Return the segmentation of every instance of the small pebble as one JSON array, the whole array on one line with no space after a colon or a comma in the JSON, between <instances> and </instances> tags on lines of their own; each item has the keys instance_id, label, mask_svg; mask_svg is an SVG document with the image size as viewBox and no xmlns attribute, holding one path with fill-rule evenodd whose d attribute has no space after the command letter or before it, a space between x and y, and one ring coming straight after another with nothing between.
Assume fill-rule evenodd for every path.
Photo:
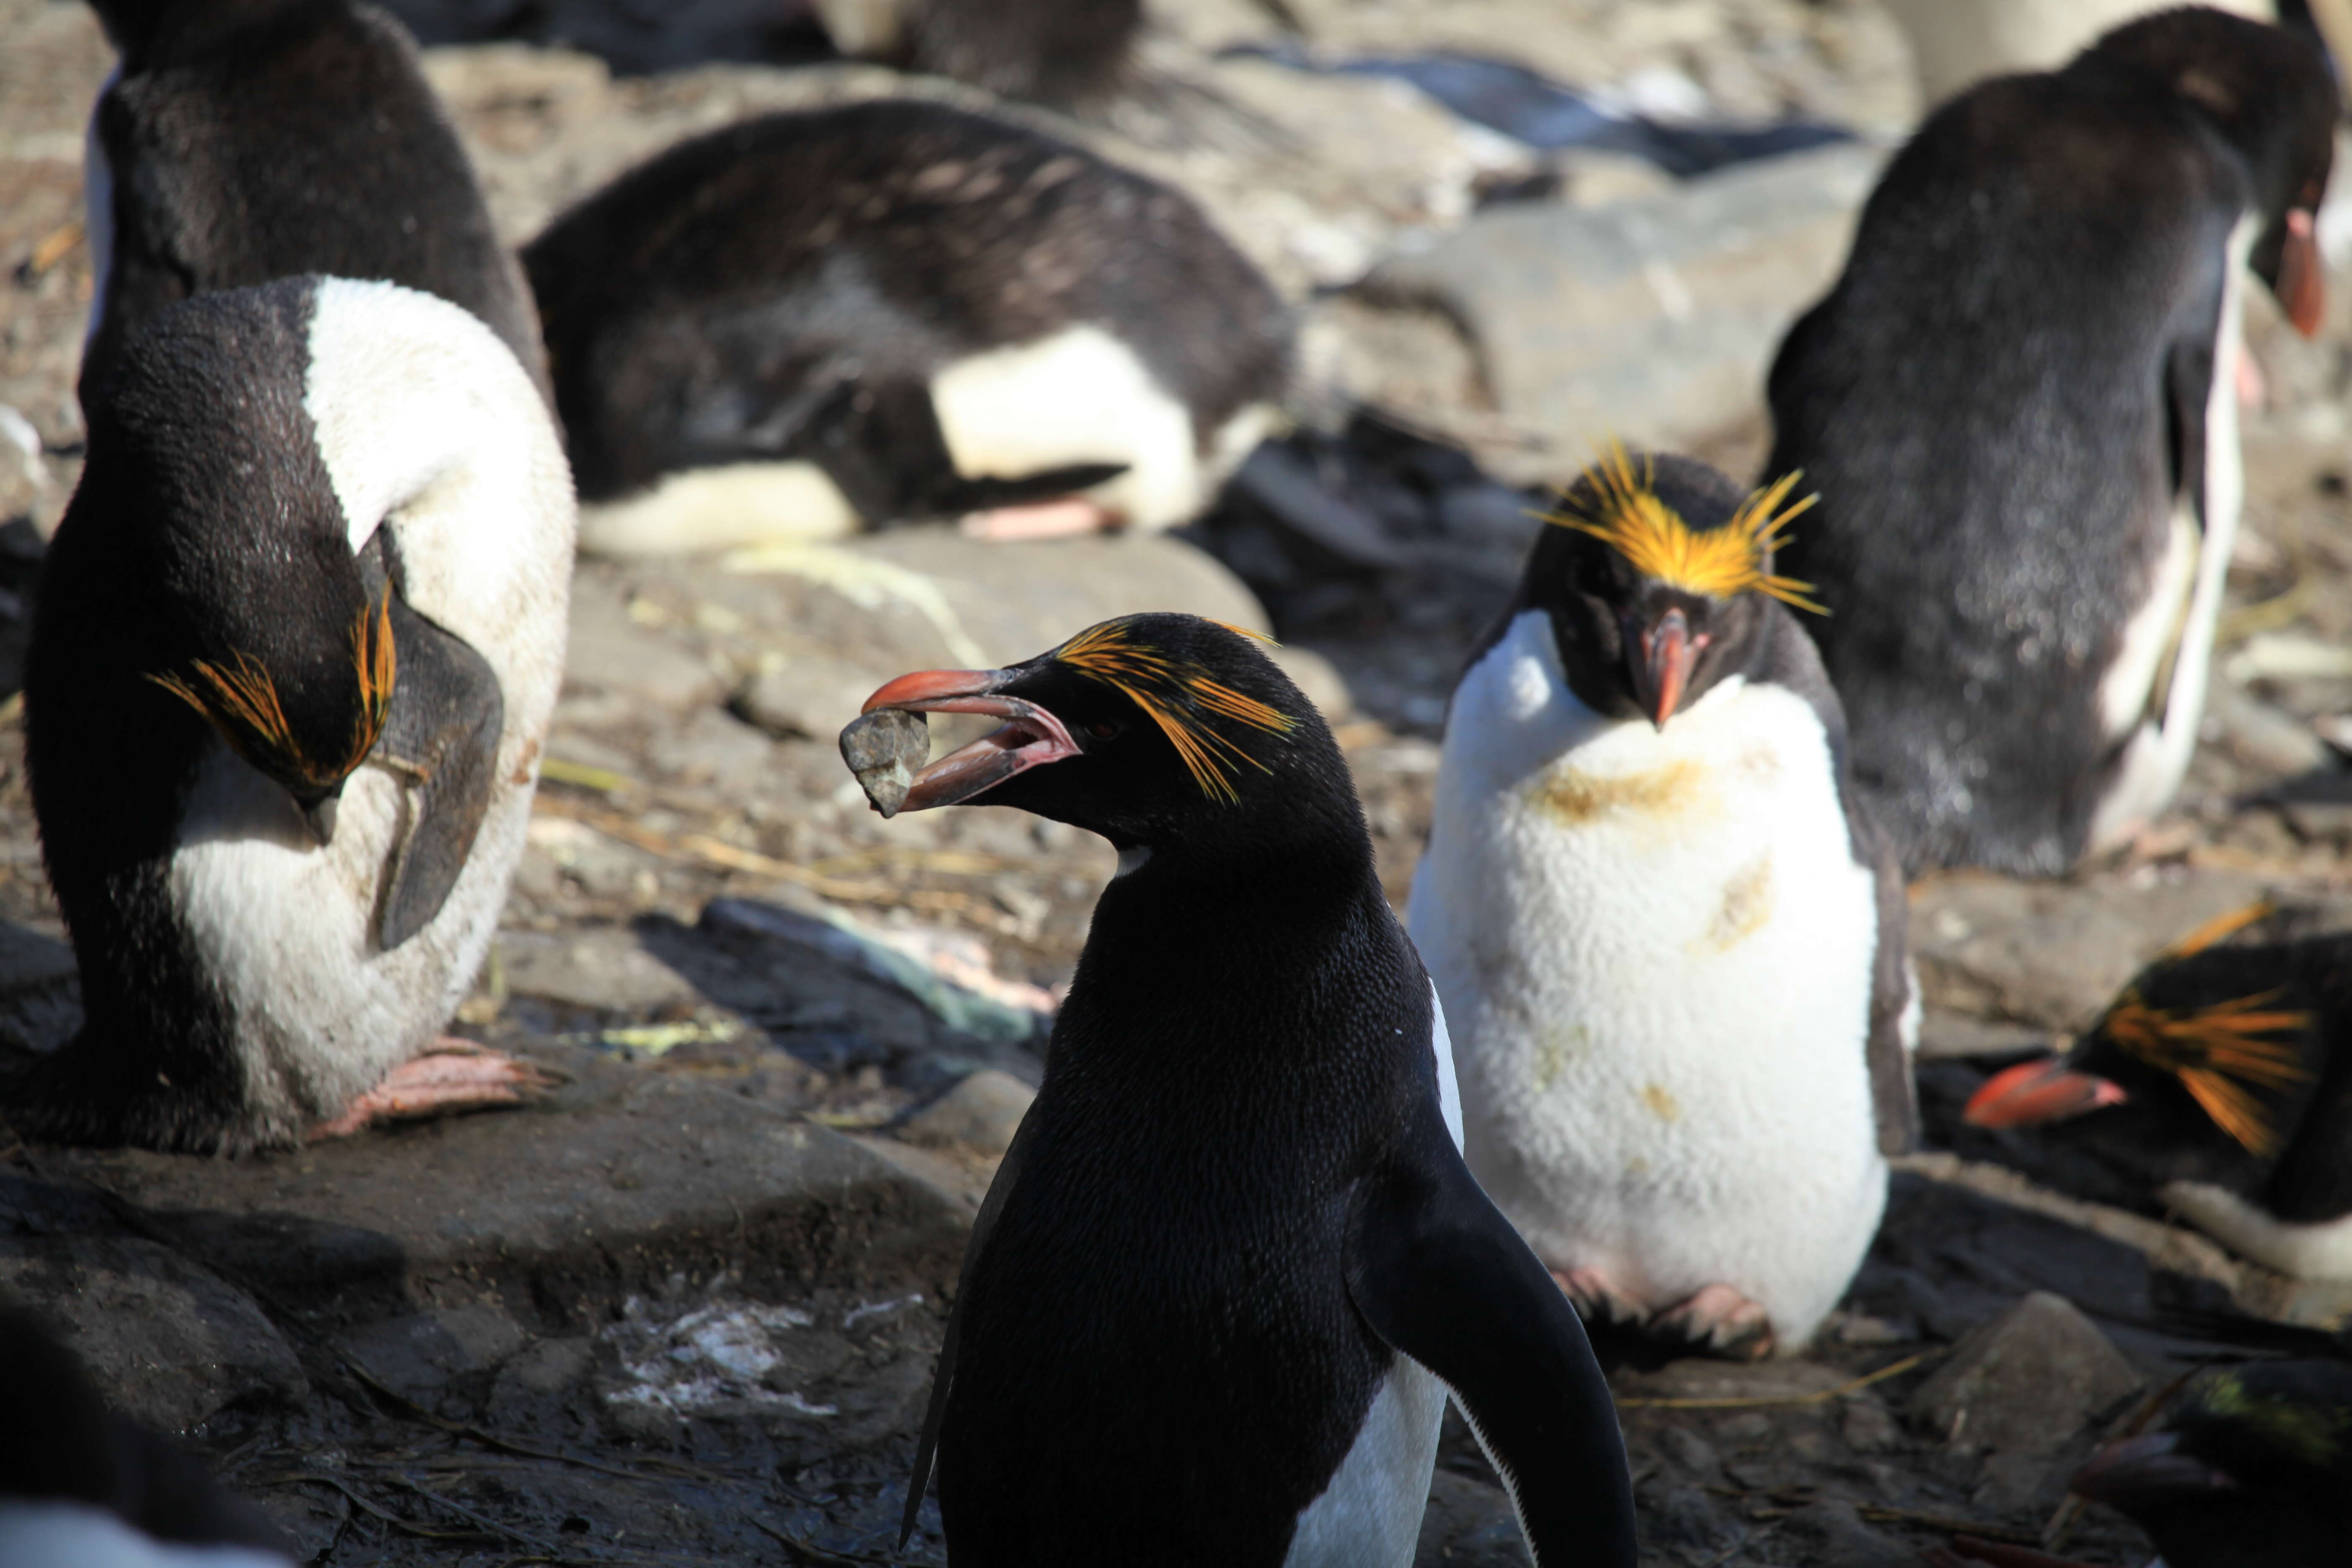
<instances>
[{"instance_id":1,"label":"small pebble","mask_svg":"<svg viewBox=\"0 0 2352 1568\"><path fill-rule=\"evenodd\" d=\"M927 720L922 714L887 708L857 718L842 731L839 739L841 753L875 809L887 819L897 815L917 773L929 758L929 745Z\"/></svg>"}]
</instances>

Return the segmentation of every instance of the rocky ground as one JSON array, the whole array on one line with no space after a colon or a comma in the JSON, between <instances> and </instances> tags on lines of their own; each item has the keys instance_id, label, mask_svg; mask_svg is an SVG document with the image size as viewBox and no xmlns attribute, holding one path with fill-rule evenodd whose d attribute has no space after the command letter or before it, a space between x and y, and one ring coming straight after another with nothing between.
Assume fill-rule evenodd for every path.
<instances>
[{"instance_id":1,"label":"rocky ground","mask_svg":"<svg viewBox=\"0 0 2352 1568\"><path fill-rule=\"evenodd\" d=\"M1528 529L1519 486L1565 479L1605 434L1685 446L1740 472L1762 458L1759 374L1780 329L1831 277L1877 160L1917 111L1899 36L1864 0L1463 0L1156 5L1135 91L1080 122L1014 110L1192 190L1298 303L1307 353L1297 433L1251 462L1218 512L1182 539L984 548L941 529L892 531L833 549L580 569L568 679L528 850L497 951L459 1026L562 1076L547 1103L236 1163L16 1147L0 1152L0 1286L47 1307L129 1409L192 1437L318 1562L885 1563L963 1230L1039 1070L1037 1048L1110 856L1074 831L985 807L881 824L841 770L831 738L866 689L906 668L1021 658L1109 613L1181 607L1278 630L1303 685L1337 721L1399 900L1425 833L1444 699L1463 647L1507 592ZM2339 302L2317 342L2300 342L2257 305L2252 336L2270 389L2246 436L2250 494L2207 738L2181 805L2130 854L2053 884L1947 876L1913 889L1914 939L1930 1006L1922 1080L1931 1150L1905 1162L1878 1247L1814 1355L1754 1369L1692 1362L1617 1373L1653 1563L1896 1565L1956 1529L2137 1563L2128 1526L2062 1506L2069 1467L2165 1389L2188 1349L2155 1327L2161 1303L2221 1303L2314 1323L2341 1319L2352 1291L2290 1288L2152 1214L2089 1206L2036 1184L2032 1144L1957 1129L1957 1107L1990 1067L2081 1026L2140 963L2201 920L2267 895L2283 927L2342 921L2352 807L2338 746L2352 742L2352 495L2347 494L2352 310ZM746 111L899 90L976 96L860 64L760 65L753 33L561 30L595 5L530 7L522 40L446 45L429 55L511 238L652 149ZM110 57L81 5L0 1L0 699L18 688L26 596L80 460L72 382L90 274L77 224L82 122ZM1381 80L1304 74L1229 46L1282 47L1285 10L1324 58L1446 46L1510 54L1563 81L1736 121L1795 115L1855 131L1846 144L1680 183L1624 156L1531 152ZM0 1032L35 1047L69 1033L79 1006L26 805L12 699L0 755ZM1458 1430L1433 1492L1423 1563L1524 1563L1501 1491ZM413 6L441 38L478 38L506 9Z\"/></svg>"}]
</instances>

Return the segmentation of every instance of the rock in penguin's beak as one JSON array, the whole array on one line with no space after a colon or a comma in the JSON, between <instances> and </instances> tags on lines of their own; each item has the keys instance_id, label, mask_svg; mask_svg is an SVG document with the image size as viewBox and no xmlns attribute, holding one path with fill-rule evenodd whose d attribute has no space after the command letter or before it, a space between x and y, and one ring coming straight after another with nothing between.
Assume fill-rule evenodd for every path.
<instances>
[{"instance_id":1,"label":"rock in penguin's beak","mask_svg":"<svg viewBox=\"0 0 2352 1568\"><path fill-rule=\"evenodd\" d=\"M898 810L909 811L961 803L1026 770L1079 754L1080 751L1057 716L1025 699L1003 694L1000 689L1015 679L1015 672L1004 670L931 670L901 676L875 691L862 706L861 714L889 708L918 712L967 712L991 715L1006 721L999 729L933 762L917 773Z\"/></svg>"},{"instance_id":2,"label":"rock in penguin's beak","mask_svg":"<svg viewBox=\"0 0 2352 1568\"><path fill-rule=\"evenodd\" d=\"M2063 1058L2053 1057L2011 1066L1984 1083L1967 1103L1963 1118L1969 1125L1990 1129L2033 1125L2065 1120L2128 1100L2127 1090L2107 1079L2067 1068Z\"/></svg>"},{"instance_id":3,"label":"rock in penguin's beak","mask_svg":"<svg viewBox=\"0 0 2352 1568\"><path fill-rule=\"evenodd\" d=\"M1688 685L1697 658L1709 640L1706 634L1692 635L1685 611L1673 607L1636 633L1639 656L1635 668L1635 695L1661 731L1677 710Z\"/></svg>"}]
</instances>

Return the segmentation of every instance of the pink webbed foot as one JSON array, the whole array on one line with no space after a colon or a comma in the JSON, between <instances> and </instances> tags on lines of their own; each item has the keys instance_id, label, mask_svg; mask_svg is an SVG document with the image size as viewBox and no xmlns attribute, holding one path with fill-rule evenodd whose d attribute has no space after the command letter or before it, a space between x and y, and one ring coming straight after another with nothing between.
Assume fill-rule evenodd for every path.
<instances>
[{"instance_id":1,"label":"pink webbed foot","mask_svg":"<svg viewBox=\"0 0 2352 1568\"><path fill-rule=\"evenodd\" d=\"M310 1142L354 1134L373 1125L431 1118L469 1110L519 1105L558 1082L543 1069L458 1037L445 1036L417 1057L394 1068L379 1084L356 1098L339 1117L315 1125L309 1132Z\"/></svg>"},{"instance_id":2,"label":"pink webbed foot","mask_svg":"<svg viewBox=\"0 0 2352 1568\"><path fill-rule=\"evenodd\" d=\"M1772 1353L1775 1337L1766 1310L1732 1287L1719 1283L1708 1285L1658 1315L1651 1326L1656 1336L1683 1338L1706 1353L1728 1360L1757 1361Z\"/></svg>"},{"instance_id":3,"label":"pink webbed foot","mask_svg":"<svg viewBox=\"0 0 2352 1568\"><path fill-rule=\"evenodd\" d=\"M1621 1289L1603 1269L1581 1266L1565 1270L1551 1269L1551 1276L1586 1323L1640 1328L1648 1322L1651 1315L1645 1306Z\"/></svg>"},{"instance_id":4,"label":"pink webbed foot","mask_svg":"<svg viewBox=\"0 0 2352 1568\"><path fill-rule=\"evenodd\" d=\"M1120 521L1116 514L1092 501L1076 496L1045 501L998 508L969 514L961 521L960 529L967 536L999 542L1023 542L1075 537L1114 529Z\"/></svg>"}]
</instances>

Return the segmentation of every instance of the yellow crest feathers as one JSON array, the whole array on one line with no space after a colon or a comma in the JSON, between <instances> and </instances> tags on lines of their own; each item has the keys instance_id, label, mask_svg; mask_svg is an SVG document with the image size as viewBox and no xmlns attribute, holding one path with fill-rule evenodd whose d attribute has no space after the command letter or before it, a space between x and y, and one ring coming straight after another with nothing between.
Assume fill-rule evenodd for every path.
<instances>
[{"instance_id":1,"label":"yellow crest feathers","mask_svg":"<svg viewBox=\"0 0 2352 1568\"><path fill-rule=\"evenodd\" d=\"M326 786L350 774L373 749L386 719L396 678L397 653L390 624L388 595L373 606L362 609L352 630L352 654L361 700L347 753L320 760L310 755L293 733L271 674L260 661L240 651L229 664L196 659L187 675L151 674L146 679L184 701L215 725L234 748L257 765L289 769L303 781Z\"/></svg>"},{"instance_id":2,"label":"yellow crest feathers","mask_svg":"<svg viewBox=\"0 0 2352 1568\"><path fill-rule=\"evenodd\" d=\"M2101 1028L2119 1048L2147 1065L2175 1076L2218 1127L2254 1155L2275 1152L2279 1138L2253 1089L2284 1089L2309 1079L2292 1041L2262 1037L2304 1029L2312 1022L2308 1013L2263 1009L2281 994L2275 990L2218 1003L2190 1011L2147 1006L2135 987L2126 991L2102 1021Z\"/></svg>"},{"instance_id":3,"label":"yellow crest feathers","mask_svg":"<svg viewBox=\"0 0 2352 1568\"><path fill-rule=\"evenodd\" d=\"M1574 486L1562 499L1562 510L1545 521L1601 539L1646 576L1690 592L1722 598L1754 591L1818 615L1829 611L1806 596L1813 585L1763 570L1764 557L1785 542L1785 525L1816 503L1815 495L1783 505L1802 475L1794 471L1751 493L1725 524L1710 531L1693 530L1654 490L1654 464L1646 456L1638 468L1622 443L1613 443L1577 482L1592 493L1590 502L1576 498Z\"/></svg>"},{"instance_id":4,"label":"yellow crest feathers","mask_svg":"<svg viewBox=\"0 0 2352 1568\"><path fill-rule=\"evenodd\" d=\"M1083 631L1055 652L1055 659L1118 689L1147 714L1168 739L1203 793L1228 805L1237 799L1228 768L1236 762L1270 773L1265 764L1203 722L1201 715L1213 715L1272 733L1287 734L1297 728L1297 721L1214 679L1206 668L1192 661L1172 658L1158 649L1134 640L1125 621L1114 619ZM1239 627L1226 629L1272 641Z\"/></svg>"}]
</instances>

